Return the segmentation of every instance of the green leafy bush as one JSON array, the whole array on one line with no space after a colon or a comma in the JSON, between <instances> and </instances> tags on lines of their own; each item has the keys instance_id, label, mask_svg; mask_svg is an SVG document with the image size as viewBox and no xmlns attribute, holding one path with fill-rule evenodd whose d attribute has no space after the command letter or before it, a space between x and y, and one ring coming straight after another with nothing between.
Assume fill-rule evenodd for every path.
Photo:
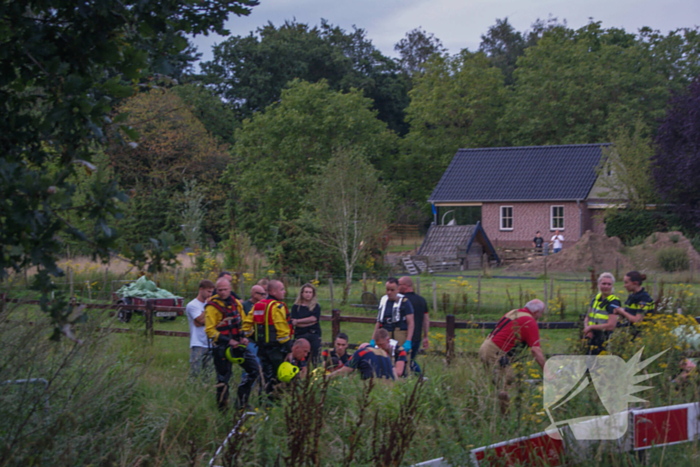
<instances>
[{"instance_id":1,"label":"green leafy bush","mask_svg":"<svg viewBox=\"0 0 700 467\"><path fill-rule=\"evenodd\" d=\"M681 248L671 247L659 251L657 256L659 263L664 270L670 272L687 270L689 266L689 259L687 251Z\"/></svg>"},{"instance_id":2,"label":"green leafy bush","mask_svg":"<svg viewBox=\"0 0 700 467\"><path fill-rule=\"evenodd\" d=\"M638 237L645 238L652 234L653 232L668 231L668 226L672 220L671 215L662 212L654 211L625 209L625 210L614 211L607 213L605 217L606 235L610 237L615 236L619 237L623 243L631 247L631 241L637 241Z\"/></svg>"}]
</instances>

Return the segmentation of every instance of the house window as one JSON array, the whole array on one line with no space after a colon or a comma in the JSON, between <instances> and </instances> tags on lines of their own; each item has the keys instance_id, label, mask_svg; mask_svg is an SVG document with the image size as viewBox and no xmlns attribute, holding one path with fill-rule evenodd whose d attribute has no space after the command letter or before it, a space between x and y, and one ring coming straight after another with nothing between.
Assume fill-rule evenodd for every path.
<instances>
[{"instance_id":1,"label":"house window","mask_svg":"<svg viewBox=\"0 0 700 467\"><path fill-rule=\"evenodd\" d=\"M500 230L513 230L513 206L500 206Z\"/></svg>"},{"instance_id":2,"label":"house window","mask_svg":"<svg viewBox=\"0 0 700 467\"><path fill-rule=\"evenodd\" d=\"M564 206L551 206L550 225L550 230L564 230Z\"/></svg>"}]
</instances>

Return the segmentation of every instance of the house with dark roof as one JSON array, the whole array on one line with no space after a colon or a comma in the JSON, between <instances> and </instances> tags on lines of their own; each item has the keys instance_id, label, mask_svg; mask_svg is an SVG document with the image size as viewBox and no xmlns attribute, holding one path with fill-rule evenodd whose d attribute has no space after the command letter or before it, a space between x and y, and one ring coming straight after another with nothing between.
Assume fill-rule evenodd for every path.
<instances>
[{"instance_id":1,"label":"house with dark roof","mask_svg":"<svg viewBox=\"0 0 700 467\"><path fill-rule=\"evenodd\" d=\"M602 210L611 205L611 200L600 197L601 190L595 187L604 150L609 144L600 144L464 149L457 152L429 199L435 214L435 226L444 221L448 212L453 212L454 219L459 211L480 209L481 225L494 246L529 247L538 229L547 242L557 229L565 238L564 247L572 245L588 230L604 234Z\"/></svg>"}]
</instances>

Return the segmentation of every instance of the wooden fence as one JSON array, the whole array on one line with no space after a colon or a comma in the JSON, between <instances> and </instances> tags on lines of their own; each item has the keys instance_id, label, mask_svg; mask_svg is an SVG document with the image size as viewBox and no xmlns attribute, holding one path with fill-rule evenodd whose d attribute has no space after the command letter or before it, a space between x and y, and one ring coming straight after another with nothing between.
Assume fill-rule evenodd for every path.
<instances>
[{"instance_id":1,"label":"wooden fence","mask_svg":"<svg viewBox=\"0 0 700 467\"><path fill-rule=\"evenodd\" d=\"M153 326L153 321L157 312L175 312L181 315L185 312L185 307L165 306L155 306L155 300L146 300L146 307L135 305L97 304L77 304L73 306L82 306L86 309L113 310L117 312L120 310L143 311L145 324L145 335L151 338L155 335L173 337L190 337L190 333L185 331L156 330ZM430 327L445 329L446 338L445 353L449 363L454 357L455 353L454 343L455 339L455 330L460 329L494 329L497 323L491 322L456 321L455 315L447 315L445 321L430 320ZM332 334L333 340L341 330L341 323L361 323L372 325L376 324L376 319L372 317L342 316L340 309L333 309L331 315L321 315L321 321L331 321ZM581 325L577 322L538 322L539 329L574 329ZM4 303L10 303L36 305L40 304L40 300L10 299L0 295L0 304L4 308ZM110 328L109 331L119 333L136 333L141 331L129 328Z\"/></svg>"}]
</instances>

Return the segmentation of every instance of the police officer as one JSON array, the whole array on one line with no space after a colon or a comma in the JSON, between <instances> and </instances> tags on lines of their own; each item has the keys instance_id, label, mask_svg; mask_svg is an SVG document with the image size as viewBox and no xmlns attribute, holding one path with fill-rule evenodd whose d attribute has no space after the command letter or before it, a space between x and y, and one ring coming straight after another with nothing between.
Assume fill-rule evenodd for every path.
<instances>
[{"instance_id":1,"label":"police officer","mask_svg":"<svg viewBox=\"0 0 700 467\"><path fill-rule=\"evenodd\" d=\"M216 294L209 299L205 306L205 331L214 346L214 360L217 376L217 402L219 409L223 411L227 408L229 393L229 382L232 375L232 360L237 362L246 373L238 387L238 398L237 403L239 408L245 408L253 385L259 374L258 364L255 358L247 348L248 341L242 334L241 330L243 309L241 303L231 295L231 284L226 278L220 278L216 283Z\"/></svg>"},{"instance_id":2,"label":"police officer","mask_svg":"<svg viewBox=\"0 0 700 467\"><path fill-rule=\"evenodd\" d=\"M630 271L624 277L624 287L630 293L623 307L619 307L615 309L615 313L624 321L618 324L619 327L628 327L632 336L633 341L639 334L639 329L635 325L643 320L646 313L653 311L655 306L653 298L650 295L642 286L643 281L647 278L645 274L642 274L637 271Z\"/></svg>"},{"instance_id":3,"label":"police officer","mask_svg":"<svg viewBox=\"0 0 700 467\"><path fill-rule=\"evenodd\" d=\"M591 301L588 314L584 320L583 336L588 340L588 355L597 355L605 349L605 344L616 326L618 316L614 310L622 305L620 301L613 293L613 289L615 280L611 273L605 272L599 276L598 281L599 293Z\"/></svg>"},{"instance_id":4,"label":"police officer","mask_svg":"<svg viewBox=\"0 0 700 467\"><path fill-rule=\"evenodd\" d=\"M395 339L403 348L407 352L411 352L412 346L412 340L414 333L414 311L411 302L399 292L399 284L397 279L392 277L387 280L386 285L386 294L380 299L377 321L370 343L371 347L375 345L376 334L379 329L385 329L389 334L391 339Z\"/></svg>"}]
</instances>

